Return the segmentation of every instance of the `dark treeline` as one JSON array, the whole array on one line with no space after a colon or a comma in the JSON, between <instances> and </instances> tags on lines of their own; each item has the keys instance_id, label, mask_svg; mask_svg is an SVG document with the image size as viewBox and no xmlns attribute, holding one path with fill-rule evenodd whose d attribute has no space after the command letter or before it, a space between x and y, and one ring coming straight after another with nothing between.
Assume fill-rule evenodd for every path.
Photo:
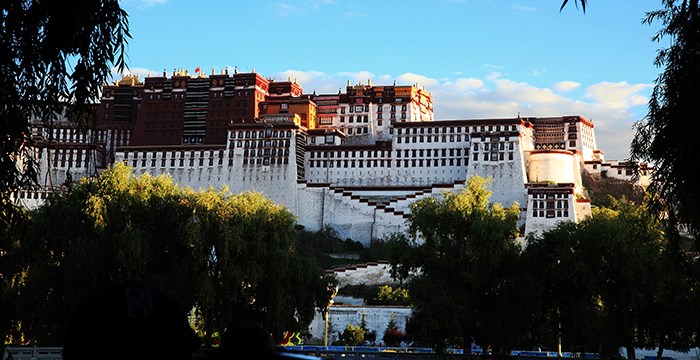
<instances>
[{"instance_id":1,"label":"dark treeline","mask_svg":"<svg viewBox=\"0 0 700 360\"><path fill-rule=\"evenodd\" d=\"M472 178L467 189L458 194L446 194L443 200L424 199L412 206L411 231L420 235L421 241L401 236L392 240L392 264L395 275L406 280L414 309L407 332L416 344L441 347L451 345L469 347L472 342L499 355L509 354L510 350L540 348L557 352L560 343L565 351L600 353L603 357L616 357L620 348L626 348L630 359L634 359L634 348L656 348L686 351L697 344L700 307L698 265L695 252L680 250L644 205L638 205L623 199L610 201L610 208L595 208L592 216L578 223L563 222L554 228L526 239L523 247L518 242L517 222L519 210L517 205L507 209L488 202L487 179Z\"/></svg>"},{"instance_id":2,"label":"dark treeline","mask_svg":"<svg viewBox=\"0 0 700 360\"><path fill-rule=\"evenodd\" d=\"M287 210L256 193L232 195L225 190L196 192L175 186L169 177L134 176L130 168L120 164L97 176L72 184L66 193L51 196L45 205L24 215L24 220L0 234L8 245L2 256L2 275L7 281L0 294L3 306L0 336L13 344L37 344L43 346L61 346L66 338L67 326L82 300L96 290L133 282L143 283L161 290L181 307L181 319L187 319L205 344L210 344L239 320L240 313L257 313L261 324L279 341L284 332L305 330L317 311L327 306L335 288L335 280L324 272L315 259L300 255L297 249L299 241L294 216Z\"/></svg>"}]
</instances>

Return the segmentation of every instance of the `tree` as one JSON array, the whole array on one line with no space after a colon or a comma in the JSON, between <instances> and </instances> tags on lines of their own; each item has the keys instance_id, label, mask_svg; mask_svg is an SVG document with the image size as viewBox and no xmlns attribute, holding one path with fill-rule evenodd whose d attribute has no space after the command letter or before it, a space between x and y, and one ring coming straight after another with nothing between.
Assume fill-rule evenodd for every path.
<instances>
[{"instance_id":1,"label":"tree","mask_svg":"<svg viewBox=\"0 0 700 360\"><path fill-rule=\"evenodd\" d=\"M692 132L688 131L692 116L700 111L700 104L697 100L700 96L700 90L696 85L700 79L700 10L697 0L663 0L664 9L647 13L644 23L650 24L655 21L662 21L663 27L652 39L656 42L668 37L670 45L659 50L654 64L665 69L658 77L649 102L649 110L647 115L635 125L636 133L631 146L631 159L651 162L655 167L652 177L651 191L657 194L665 206L663 208L671 223L671 228L681 225L685 226L695 238L700 232L700 189L694 185L697 178L696 171L699 162Z\"/></svg>"},{"instance_id":2,"label":"tree","mask_svg":"<svg viewBox=\"0 0 700 360\"><path fill-rule=\"evenodd\" d=\"M635 359L635 348L672 346L679 350L688 349L690 323L674 315L679 312L689 314L692 309L687 287L682 282L680 267L670 266L674 252L668 251L662 225L649 212L645 206L640 206L624 201L613 201L611 208L596 209L591 217L577 224L565 222L535 238L530 238L523 257L530 259L528 268L533 282L542 291L539 304L540 320L549 324L549 334L559 335L567 347L581 351L600 351L602 356L617 357L619 347L626 347L629 359Z\"/></svg>"},{"instance_id":3,"label":"tree","mask_svg":"<svg viewBox=\"0 0 700 360\"><path fill-rule=\"evenodd\" d=\"M522 257L521 269L525 276L524 283L528 283L533 292L530 297L524 299L529 307L532 317L527 323L540 325L530 330L532 337L538 340L537 345L547 349L555 349L565 346L567 350L581 352L595 352L599 349L600 317L598 302L598 294L592 291L595 269L590 267L589 260L581 255L577 224L570 222L563 222L537 237L530 235Z\"/></svg>"},{"instance_id":4,"label":"tree","mask_svg":"<svg viewBox=\"0 0 700 360\"><path fill-rule=\"evenodd\" d=\"M472 338L480 345L493 347L498 352L507 353L517 332L512 312L514 308L513 279L517 270L515 265L520 252L517 223L519 208L517 204L505 209L499 204L490 204L488 200L491 194L485 187L488 180L478 177L469 178L467 187L459 193L445 193L441 199L424 198L411 206L410 233L417 234L417 238L398 237L392 240L392 270L397 276L409 278L408 288L414 309L406 330L418 340L425 340L439 347L444 345L445 338L462 337L470 345Z\"/></svg>"},{"instance_id":5,"label":"tree","mask_svg":"<svg viewBox=\"0 0 700 360\"><path fill-rule=\"evenodd\" d=\"M349 346L355 346L360 345L364 342L366 330L360 326L356 326L350 323L344 330L341 337L341 341L344 345Z\"/></svg>"},{"instance_id":6,"label":"tree","mask_svg":"<svg viewBox=\"0 0 700 360\"><path fill-rule=\"evenodd\" d=\"M334 283L314 261L297 255L294 249L296 238L293 215L257 193L231 195L226 190L197 192L176 187L169 177L134 176L130 168L119 164L95 178L86 178L75 184L67 194L51 196L46 205L30 214L30 224L16 255L20 257L24 281L19 288L21 304L15 317L28 340L46 345L62 343L67 319L79 301L92 289L130 281L141 281L159 288L188 309L195 308L203 327L202 332L210 336L217 330L222 331L234 322L240 314L257 314L262 325L278 338L286 331L300 331L312 320L316 309L325 307L329 300Z\"/></svg>"},{"instance_id":7,"label":"tree","mask_svg":"<svg viewBox=\"0 0 700 360\"><path fill-rule=\"evenodd\" d=\"M394 347L399 346L405 335L399 330L397 325L395 319L394 313L392 312L390 321L387 325L387 327L384 332L382 339L386 346Z\"/></svg>"},{"instance_id":8,"label":"tree","mask_svg":"<svg viewBox=\"0 0 700 360\"><path fill-rule=\"evenodd\" d=\"M11 203L11 194L18 189L30 186L36 182L35 163L30 150L31 140L29 125L30 116L34 115L46 122L52 122L58 113L66 112L69 117L84 127L89 124L93 116L93 103L113 66L121 70L125 66L124 57L125 46L129 37L127 13L119 7L119 0L76 0L62 1L40 0L3 0L0 4L0 235L0 281L0 307L8 309L7 305L13 301L10 289L13 281L6 276L14 272L7 254L13 251L16 238L4 235L11 232L24 221L24 212ZM0 318L0 338L5 338L8 312L4 311Z\"/></svg>"},{"instance_id":9,"label":"tree","mask_svg":"<svg viewBox=\"0 0 700 360\"><path fill-rule=\"evenodd\" d=\"M574 3L578 8L579 4L580 4L584 13L585 13L587 4L587 0L574 0ZM569 0L564 0L561 6L560 11L568 4Z\"/></svg>"},{"instance_id":10,"label":"tree","mask_svg":"<svg viewBox=\"0 0 700 360\"><path fill-rule=\"evenodd\" d=\"M129 37L127 14L120 6L118 0L73 0L60 2L45 0L4 0L0 7L0 105L0 220L5 221L11 211L10 192L31 185L36 179L33 159L28 147L32 143L29 128L30 117L34 115L47 122L55 120L57 115L64 112L73 120L83 127L90 125L94 115L93 103L97 99L104 82L110 74L113 66L123 70L126 41Z\"/></svg>"},{"instance_id":11,"label":"tree","mask_svg":"<svg viewBox=\"0 0 700 360\"><path fill-rule=\"evenodd\" d=\"M406 306L410 305L410 298L408 290L401 287L394 288L390 286L386 285L382 285L376 288L376 293L370 299L366 299L366 303L369 305L391 305Z\"/></svg>"}]
</instances>

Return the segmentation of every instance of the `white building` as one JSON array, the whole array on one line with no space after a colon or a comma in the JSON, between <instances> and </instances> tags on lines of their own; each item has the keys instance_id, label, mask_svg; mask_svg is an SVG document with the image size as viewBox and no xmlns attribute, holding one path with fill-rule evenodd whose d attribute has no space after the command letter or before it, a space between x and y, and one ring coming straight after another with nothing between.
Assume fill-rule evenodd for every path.
<instances>
[{"instance_id":1,"label":"white building","mask_svg":"<svg viewBox=\"0 0 700 360\"><path fill-rule=\"evenodd\" d=\"M136 174L170 175L177 184L197 189L228 187L232 192L259 191L272 200L287 207L309 231L331 227L342 238L351 238L366 244L405 230L411 204L420 198L441 196L444 191L460 191L469 177L476 176L491 178L492 201L508 206L518 203L522 211L521 224L526 234L543 230L563 220L579 221L590 214L591 208L582 185L581 174L585 171L629 180L632 164L604 160L602 151L597 150L593 122L581 116L548 117L544 118L527 117L433 121L432 96L417 86L374 86L361 84L347 87L347 93L308 96L317 103L317 129L307 129L304 124L312 124L314 119L291 113L262 115L253 121L229 123L225 143L130 146L122 134L106 132L80 134L63 122L49 129L40 122L33 122L36 152L40 165L41 191L22 191L15 196L27 207L39 206L46 192L64 183L68 174L74 179L92 175L113 161L122 161L134 168ZM148 105L149 113L156 117L155 106ZM644 166L644 175L652 170Z\"/></svg>"}]
</instances>

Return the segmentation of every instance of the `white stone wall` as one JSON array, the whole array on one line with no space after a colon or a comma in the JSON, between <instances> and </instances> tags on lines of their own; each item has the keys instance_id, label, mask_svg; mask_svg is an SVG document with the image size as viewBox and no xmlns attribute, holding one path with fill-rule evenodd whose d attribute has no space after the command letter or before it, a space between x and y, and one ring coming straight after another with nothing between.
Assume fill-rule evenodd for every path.
<instances>
[{"instance_id":1,"label":"white stone wall","mask_svg":"<svg viewBox=\"0 0 700 360\"><path fill-rule=\"evenodd\" d=\"M467 179L475 176L492 179L488 189L492 192L491 202L496 203L500 203L506 207L511 205L517 201L521 208L527 205L527 193L524 185L527 181L527 175L524 156L523 152L520 150L523 145L521 142L522 137L507 142L513 144L513 150L507 150L514 156L511 161L509 156L502 160L484 160L482 151L473 155L477 157L476 161L472 156L472 160L466 175Z\"/></svg>"},{"instance_id":2,"label":"white stone wall","mask_svg":"<svg viewBox=\"0 0 700 360\"><path fill-rule=\"evenodd\" d=\"M546 217L547 209L543 208L535 208L533 201L539 200L530 195L529 197L527 207L526 220L525 235L534 234L541 235L543 231L553 228L561 221L577 221L577 211L583 211L586 209L580 209L576 207L576 199L572 196L561 200L566 200L566 207L558 208L554 208L553 212L555 216L551 217ZM537 216L533 216L535 212L537 212Z\"/></svg>"},{"instance_id":3,"label":"white stone wall","mask_svg":"<svg viewBox=\"0 0 700 360\"><path fill-rule=\"evenodd\" d=\"M341 191L337 192L328 186L301 183L297 188L297 202L296 213L298 223L310 231L317 231L327 227L332 228L341 239L349 238L367 245L374 238L378 239L387 238L393 233L403 231L405 224L405 218L392 212L387 212L383 209L360 200L360 196Z\"/></svg>"},{"instance_id":4,"label":"white stone wall","mask_svg":"<svg viewBox=\"0 0 700 360\"><path fill-rule=\"evenodd\" d=\"M368 285L395 285L399 283L396 280L392 278L390 273L391 265L385 261L371 263L359 264L342 268L334 269L333 273L338 281L338 286L341 287L349 285L359 285L363 284Z\"/></svg>"},{"instance_id":5,"label":"white stone wall","mask_svg":"<svg viewBox=\"0 0 700 360\"><path fill-rule=\"evenodd\" d=\"M338 332L342 333L343 330L350 324L358 326L361 324L363 313L367 324L367 329L371 331L375 331L377 335L376 344L378 345L382 340L383 334L392 318L393 317L398 329L405 333L406 323L412 312L412 307L391 307L339 305L334 305L329 308L329 317L332 328L329 332L328 344L338 340ZM317 312L315 317L309 327L309 332L316 343L323 344L325 329L325 322L321 313Z\"/></svg>"},{"instance_id":6,"label":"white stone wall","mask_svg":"<svg viewBox=\"0 0 700 360\"><path fill-rule=\"evenodd\" d=\"M128 165L132 166L136 175L147 173L156 176L163 174L169 174L175 183L181 186L186 186L196 190L212 188L218 190L225 186L234 194L247 191L259 191L274 202L285 206L290 209L296 209L296 163L294 159L294 153L290 151L288 164L263 165L253 164L243 165L243 154L241 149L232 150L212 149L213 150L154 151L150 150L138 151L120 151L115 154L116 161L123 161Z\"/></svg>"},{"instance_id":7,"label":"white stone wall","mask_svg":"<svg viewBox=\"0 0 700 360\"><path fill-rule=\"evenodd\" d=\"M409 191L394 189L383 190L379 189L359 191L346 191L338 187L333 187L323 184L301 183L297 187L297 214L298 223L310 231L317 231L327 227L332 228L341 239L350 238L369 246L371 239L386 239L396 233L406 233L408 226L405 215L410 213L410 205L419 199L427 197L440 197L444 191L460 191L464 186L463 182L420 190ZM370 197L393 197L392 201L378 202Z\"/></svg>"},{"instance_id":8,"label":"white stone wall","mask_svg":"<svg viewBox=\"0 0 700 360\"><path fill-rule=\"evenodd\" d=\"M430 128L431 134L426 133L426 128L414 129L396 129L391 148L369 147L365 148L343 147L323 149L314 148L305 154L305 175L308 182L327 183L343 186L428 186L438 183L451 183L457 180L465 180L469 158L469 135L461 129L459 133L447 133L448 126L441 127L437 121L434 128Z\"/></svg>"},{"instance_id":9,"label":"white stone wall","mask_svg":"<svg viewBox=\"0 0 700 360\"><path fill-rule=\"evenodd\" d=\"M530 207L525 183L548 181L574 183L577 197L583 195L580 173L587 155L564 151L547 154L534 150L533 128L515 123L510 119L503 123L489 120L470 122L452 121L402 125L398 123L389 131L378 131L377 104L371 104L352 114L363 119L357 126L370 126L372 131L353 138L361 142L368 142L381 132L392 145L331 146L325 151L322 146L309 147L305 154L304 180L298 182L296 131L290 126L271 138L272 148L285 150L286 163L258 163L260 146L255 149L251 143L263 141L261 128L246 125L230 132L227 147L122 148L114 158L134 167L136 174L149 173L153 175L169 174L177 184L195 189L219 188L226 186L232 193L259 191L276 203L286 206L309 231L316 231L329 226L342 238L349 238L368 244L373 239L387 238L396 232L404 232L407 227L405 215L409 213L411 204L424 197L440 197L442 191L459 191L464 186L460 183L475 175L491 179L492 201L508 206L517 201L525 212ZM83 161L76 163L76 150L60 150L59 161L55 161L55 153L44 153L40 159L40 179L46 186L59 185L65 181L66 171L70 168L74 181L95 172L93 161L86 168ZM42 203L41 194L18 193L30 207ZM407 103L407 121L418 121L420 109ZM586 144L594 144L592 128L579 125L578 134L586 133ZM573 211L577 219L590 212L590 205L582 204ZM551 221L538 219L529 228L536 229L552 226ZM120 143L128 139L128 133L115 139L109 138L100 139L107 144ZM65 141L79 141L65 131L54 134ZM392 104L383 104L385 117L389 115ZM617 162L600 164L602 168L612 169ZM246 156L252 148L256 151L255 156ZM383 126L390 124L390 119L383 118ZM345 116L350 115L347 104L340 104L346 108ZM47 157L53 160L50 168L46 163ZM394 104L400 117L400 104ZM103 136L115 136L110 133L99 133ZM363 122L366 114L369 122Z\"/></svg>"},{"instance_id":10,"label":"white stone wall","mask_svg":"<svg viewBox=\"0 0 700 360\"><path fill-rule=\"evenodd\" d=\"M590 200L586 199L578 199L575 203L576 218L575 221L581 221L585 219L587 217L591 216L592 212Z\"/></svg>"}]
</instances>

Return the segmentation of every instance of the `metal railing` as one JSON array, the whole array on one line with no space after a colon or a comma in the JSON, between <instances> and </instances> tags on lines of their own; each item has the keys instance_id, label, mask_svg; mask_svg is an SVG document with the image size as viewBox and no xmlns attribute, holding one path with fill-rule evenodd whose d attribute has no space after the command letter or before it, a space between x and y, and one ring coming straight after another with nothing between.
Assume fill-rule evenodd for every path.
<instances>
[{"instance_id":1,"label":"metal railing","mask_svg":"<svg viewBox=\"0 0 700 360\"><path fill-rule=\"evenodd\" d=\"M62 347L39 347L35 346L31 347L7 346L1 360L62 360Z\"/></svg>"}]
</instances>

